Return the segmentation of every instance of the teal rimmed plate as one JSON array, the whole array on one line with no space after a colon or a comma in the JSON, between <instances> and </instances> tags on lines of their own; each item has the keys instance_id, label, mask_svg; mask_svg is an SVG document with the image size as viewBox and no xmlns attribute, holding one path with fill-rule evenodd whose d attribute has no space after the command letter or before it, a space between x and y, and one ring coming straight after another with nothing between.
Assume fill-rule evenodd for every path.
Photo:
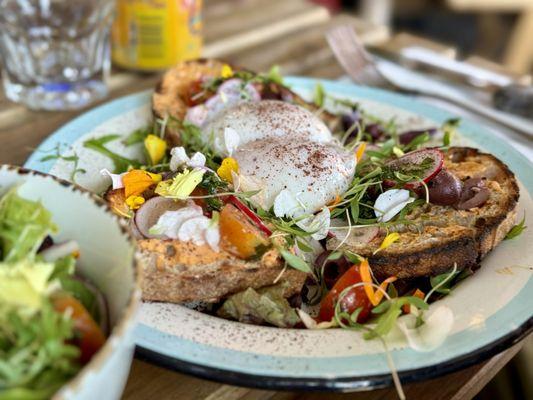
<instances>
[{"instance_id":1,"label":"teal rimmed plate","mask_svg":"<svg viewBox=\"0 0 533 400\"><path fill-rule=\"evenodd\" d=\"M161 303L143 303L136 335L139 356L165 366L206 378L241 385L274 389L337 390L354 390L385 386L391 383L390 371L380 341L364 341L360 334L339 329L323 331L289 330L240 324L200 313L178 305ZM473 276L462 282L450 295L431 306L430 310L441 304L450 307L454 314L454 325L451 333L440 347L432 352L422 353L410 349L399 335L389 340L393 361L404 383L438 376L479 362L503 350L525 337L532 330L533 296L533 254L529 250L533 237L533 230L527 229L519 238L504 242L483 260L481 269ZM86 139L111 133L123 135L147 124L151 117L149 91L122 98L93 109L64 126L44 141L24 166L68 179L72 177L72 163L64 160L40 160L57 146L62 146L66 154L74 152L80 157L79 165L87 173L75 175L77 183L96 192L103 190L107 184L98 170L113 167L108 159L82 147ZM385 91L330 81L322 81L325 91L334 97L349 98L359 101L364 109L383 118L395 117L400 126L412 128L434 126L453 116L448 113L410 98ZM518 215L533 216L533 185L532 164L507 143L495 137L481 125L464 120L457 143L478 147L502 159L519 178L521 192ZM316 81L306 78L288 78L287 83L304 96L310 96ZM139 148L125 148L117 141L112 144L117 152L134 158Z\"/></svg>"}]
</instances>

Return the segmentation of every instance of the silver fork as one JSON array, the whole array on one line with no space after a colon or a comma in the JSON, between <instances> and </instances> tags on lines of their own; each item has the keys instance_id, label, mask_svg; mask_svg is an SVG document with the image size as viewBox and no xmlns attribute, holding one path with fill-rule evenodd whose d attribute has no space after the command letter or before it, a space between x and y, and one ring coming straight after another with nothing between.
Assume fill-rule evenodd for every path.
<instances>
[{"instance_id":1,"label":"silver fork","mask_svg":"<svg viewBox=\"0 0 533 400\"><path fill-rule=\"evenodd\" d=\"M401 85L391 80L379 70L373 58L366 50L363 44L352 27L348 25L340 25L332 28L326 32L326 39L337 60L346 72L356 83L388 89L397 92L410 95L431 97L437 99L456 105L505 128L517 133L531 138L532 132L525 130L498 117L492 112L483 108L476 107L471 103L467 101L461 101L455 98L433 92L425 92Z\"/></svg>"}]
</instances>

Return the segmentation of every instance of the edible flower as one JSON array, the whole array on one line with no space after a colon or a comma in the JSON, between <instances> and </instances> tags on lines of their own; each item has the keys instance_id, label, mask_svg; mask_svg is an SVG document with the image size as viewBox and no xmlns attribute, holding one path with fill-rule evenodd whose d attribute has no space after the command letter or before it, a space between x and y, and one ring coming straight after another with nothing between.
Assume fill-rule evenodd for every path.
<instances>
[{"instance_id":1,"label":"edible flower","mask_svg":"<svg viewBox=\"0 0 533 400\"><path fill-rule=\"evenodd\" d=\"M279 193L274 200L273 210L276 217L280 218L285 216L290 218L303 214L303 207L297 198L291 191L287 189L283 189Z\"/></svg>"},{"instance_id":2,"label":"edible flower","mask_svg":"<svg viewBox=\"0 0 533 400\"><path fill-rule=\"evenodd\" d=\"M390 189L380 194L377 198L374 205L375 209L374 210L376 216L379 222L386 222L390 220L404 208L408 204L414 201L415 199L411 197L409 191L404 189Z\"/></svg>"},{"instance_id":3,"label":"edible flower","mask_svg":"<svg viewBox=\"0 0 533 400\"><path fill-rule=\"evenodd\" d=\"M386 236L377 250L375 250L373 254L375 255L376 254L380 251L387 248L395 242L400 239L400 234L397 232L392 232L387 235Z\"/></svg>"},{"instance_id":4,"label":"edible flower","mask_svg":"<svg viewBox=\"0 0 533 400\"><path fill-rule=\"evenodd\" d=\"M197 245L201 245L208 244L213 250L218 251L219 247L220 236L218 224L218 215L214 213L212 220L203 215L203 209L190 200L186 206L175 211L167 211L160 216L156 224L149 229L149 233L155 235L163 235L171 239L177 239L181 241L191 241Z\"/></svg>"},{"instance_id":5,"label":"edible flower","mask_svg":"<svg viewBox=\"0 0 533 400\"><path fill-rule=\"evenodd\" d=\"M112 173L107 169L102 169L100 172L101 175L110 177L112 181L112 188L113 190L123 188L124 186L122 179L125 174L125 173L120 174L116 174Z\"/></svg>"},{"instance_id":6,"label":"edible flower","mask_svg":"<svg viewBox=\"0 0 533 400\"><path fill-rule=\"evenodd\" d=\"M220 177L223 180L230 183L233 183L233 176L232 172L238 174L239 170L239 166L237 161L231 157L227 157L223 159L220 167L217 169L217 173Z\"/></svg>"},{"instance_id":7,"label":"edible flower","mask_svg":"<svg viewBox=\"0 0 533 400\"><path fill-rule=\"evenodd\" d=\"M188 156L186 152L184 147L175 147L171 149L170 170L173 171L177 171L180 166L186 165L193 168L204 167L206 162L206 158L204 154L197 152L191 157Z\"/></svg>"},{"instance_id":8,"label":"edible flower","mask_svg":"<svg viewBox=\"0 0 533 400\"><path fill-rule=\"evenodd\" d=\"M360 162L362 160L364 153L366 149L367 144L366 142L362 142L358 147L357 149L355 159L356 157L356 162Z\"/></svg>"},{"instance_id":9,"label":"edible flower","mask_svg":"<svg viewBox=\"0 0 533 400\"><path fill-rule=\"evenodd\" d=\"M191 170L185 170L181 173L177 174L173 179L163 181L158 184L155 190L156 193L163 197L172 198L183 200L188 198L188 197L196 187L202 180L205 171L199 168Z\"/></svg>"},{"instance_id":10,"label":"edible flower","mask_svg":"<svg viewBox=\"0 0 533 400\"><path fill-rule=\"evenodd\" d=\"M316 240L320 240L324 239L327 235L330 227L330 211L328 207L324 207L320 212L316 214L296 222L296 225L308 233L312 233L311 237Z\"/></svg>"},{"instance_id":11,"label":"edible flower","mask_svg":"<svg viewBox=\"0 0 533 400\"><path fill-rule=\"evenodd\" d=\"M160 182L162 178L160 174L155 174L143 170L135 169L128 172L122 177L122 181L124 185L125 193L125 197L127 198L131 196L138 196L140 195L151 186L156 183Z\"/></svg>"},{"instance_id":12,"label":"edible flower","mask_svg":"<svg viewBox=\"0 0 533 400\"><path fill-rule=\"evenodd\" d=\"M140 208L141 205L145 203L145 199L141 196L133 195L126 198L126 203L128 207L132 210L136 210L136 209Z\"/></svg>"},{"instance_id":13,"label":"edible flower","mask_svg":"<svg viewBox=\"0 0 533 400\"><path fill-rule=\"evenodd\" d=\"M381 301L387 289L389 283L392 283L398 279L395 277L390 277L384 280L380 285L380 289L376 293L372 285L372 278L369 264L366 258L361 261L359 268L362 282L366 283L364 286L365 293L373 306L377 306Z\"/></svg>"},{"instance_id":14,"label":"edible flower","mask_svg":"<svg viewBox=\"0 0 533 400\"><path fill-rule=\"evenodd\" d=\"M240 137L238 133L235 129L228 127L227 126L224 130L223 136L218 136L214 138L214 150L224 156L231 156L236 149L240 143Z\"/></svg>"},{"instance_id":15,"label":"edible flower","mask_svg":"<svg viewBox=\"0 0 533 400\"><path fill-rule=\"evenodd\" d=\"M146 137L144 141L144 145L150 159L151 165L156 165L164 158L167 147L166 141L155 135L151 134Z\"/></svg>"},{"instance_id":16,"label":"edible flower","mask_svg":"<svg viewBox=\"0 0 533 400\"><path fill-rule=\"evenodd\" d=\"M221 69L221 77L225 79L232 77L234 72L233 71L230 65L226 64L224 64Z\"/></svg>"}]
</instances>

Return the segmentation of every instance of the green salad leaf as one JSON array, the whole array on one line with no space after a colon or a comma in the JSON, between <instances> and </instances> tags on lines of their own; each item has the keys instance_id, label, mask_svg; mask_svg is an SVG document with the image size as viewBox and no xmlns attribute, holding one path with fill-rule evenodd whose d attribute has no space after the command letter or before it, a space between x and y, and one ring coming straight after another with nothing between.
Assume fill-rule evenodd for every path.
<instances>
[{"instance_id":1,"label":"green salad leaf","mask_svg":"<svg viewBox=\"0 0 533 400\"><path fill-rule=\"evenodd\" d=\"M67 315L56 312L50 302L46 299L40 312L29 315L23 315L13 308L0 303L0 399L46 399L52 396L63 384L77 373L80 367L77 361L80 354L78 347L68 343L74 336L72 322Z\"/></svg>"},{"instance_id":2,"label":"green salad leaf","mask_svg":"<svg viewBox=\"0 0 533 400\"><path fill-rule=\"evenodd\" d=\"M256 291L253 287L229 297L218 311L218 315L224 318L234 319L239 321L258 324L267 323L278 327L287 328L294 326L301 321L295 309L291 308L290 304L283 296L284 288L282 284L260 289Z\"/></svg>"},{"instance_id":3,"label":"green salad leaf","mask_svg":"<svg viewBox=\"0 0 533 400\"><path fill-rule=\"evenodd\" d=\"M126 172L130 167L137 168L141 166L141 163L137 160L130 159L116 153L112 151L106 147L107 143L114 141L120 138L120 135L114 134L110 134L97 138L90 139L84 142L84 147L91 149L98 152L111 159L114 165L114 173L119 173Z\"/></svg>"},{"instance_id":4,"label":"green salad leaf","mask_svg":"<svg viewBox=\"0 0 533 400\"><path fill-rule=\"evenodd\" d=\"M504 239L507 240L513 239L519 236L527 227L525 224L525 214L523 218L518 224L517 224L513 226L509 232L506 235Z\"/></svg>"},{"instance_id":5,"label":"green salad leaf","mask_svg":"<svg viewBox=\"0 0 533 400\"><path fill-rule=\"evenodd\" d=\"M2 253L2 259L6 262L12 262L27 258L33 259L36 253L46 236L58 230L52 221L50 212L40 203L22 198L17 193L18 188L13 188L0 199L0 242Z\"/></svg>"}]
</instances>

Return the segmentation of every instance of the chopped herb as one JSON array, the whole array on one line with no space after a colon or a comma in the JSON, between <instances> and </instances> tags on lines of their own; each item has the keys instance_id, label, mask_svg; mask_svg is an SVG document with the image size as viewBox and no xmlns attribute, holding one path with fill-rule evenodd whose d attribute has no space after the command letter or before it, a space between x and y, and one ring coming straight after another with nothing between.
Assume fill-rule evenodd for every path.
<instances>
[{"instance_id":1,"label":"chopped herb","mask_svg":"<svg viewBox=\"0 0 533 400\"><path fill-rule=\"evenodd\" d=\"M132 132L127 136L122 141L123 144L128 147L136 144L140 144L143 143L146 138L152 131L151 127L143 127L145 128L140 128Z\"/></svg>"},{"instance_id":2,"label":"chopped herb","mask_svg":"<svg viewBox=\"0 0 533 400\"><path fill-rule=\"evenodd\" d=\"M323 87L321 83L319 82L315 84L313 101L316 106L320 107L320 108L324 106L325 100L325 92Z\"/></svg>"},{"instance_id":3,"label":"chopped herb","mask_svg":"<svg viewBox=\"0 0 533 400\"><path fill-rule=\"evenodd\" d=\"M525 214L522 220L521 220L519 224L514 225L504 238L505 240L509 240L515 238L521 234L527 227L525 224Z\"/></svg>"},{"instance_id":4,"label":"chopped herb","mask_svg":"<svg viewBox=\"0 0 533 400\"><path fill-rule=\"evenodd\" d=\"M70 175L70 180L75 183L76 180L76 175L80 173L86 173L85 169L79 167L79 162L80 160L78 155L74 152L69 156L63 155L62 147L60 142L50 151L54 151L54 154L52 154L45 156L40 159L41 162L44 162L52 160L62 160L66 162L73 163L72 171Z\"/></svg>"},{"instance_id":5,"label":"chopped herb","mask_svg":"<svg viewBox=\"0 0 533 400\"><path fill-rule=\"evenodd\" d=\"M111 159L114 165L114 173L119 173L126 172L130 167L137 168L141 167L141 162L124 157L108 149L105 145L110 142L114 141L120 138L120 135L115 134L111 134L96 138L90 139L84 142L84 147L91 149L98 152Z\"/></svg>"}]
</instances>

